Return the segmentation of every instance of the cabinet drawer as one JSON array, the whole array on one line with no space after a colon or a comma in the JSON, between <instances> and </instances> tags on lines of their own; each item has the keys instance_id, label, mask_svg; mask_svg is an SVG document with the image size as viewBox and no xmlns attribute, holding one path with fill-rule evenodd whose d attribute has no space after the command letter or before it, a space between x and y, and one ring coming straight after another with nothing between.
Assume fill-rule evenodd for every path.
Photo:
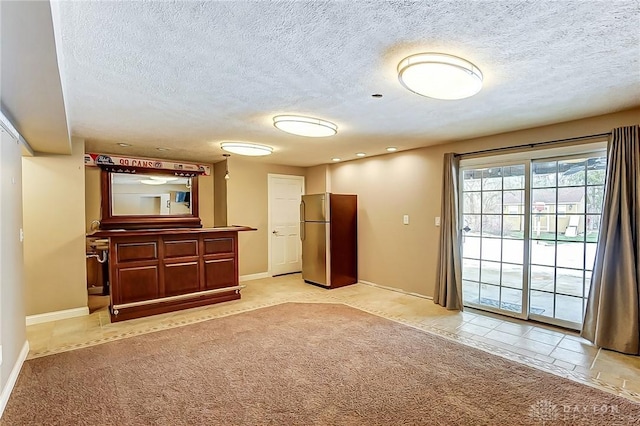
<instances>
[{"instance_id":1,"label":"cabinet drawer","mask_svg":"<svg viewBox=\"0 0 640 426\"><path fill-rule=\"evenodd\" d=\"M204 247L205 255L218 254L230 254L234 253L234 238L229 237L227 238L204 238Z\"/></svg>"},{"instance_id":2,"label":"cabinet drawer","mask_svg":"<svg viewBox=\"0 0 640 426\"><path fill-rule=\"evenodd\" d=\"M198 241L194 239L185 240L164 240L164 258L171 258L180 257L197 256L198 254Z\"/></svg>"},{"instance_id":3,"label":"cabinet drawer","mask_svg":"<svg viewBox=\"0 0 640 426\"><path fill-rule=\"evenodd\" d=\"M154 260L158 259L157 241L148 241L146 242L116 243L117 259L118 263L137 261Z\"/></svg>"}]
</instances>

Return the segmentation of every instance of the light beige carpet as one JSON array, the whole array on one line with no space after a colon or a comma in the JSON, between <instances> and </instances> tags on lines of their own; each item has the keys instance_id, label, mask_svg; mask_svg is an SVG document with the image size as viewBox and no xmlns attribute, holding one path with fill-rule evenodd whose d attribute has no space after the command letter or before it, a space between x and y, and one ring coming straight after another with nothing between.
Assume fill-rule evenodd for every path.
<instances>
[{"instance_id":1,"label":"light beige carpet","mask_svg":"<svg viewBox=\"0 0 640 426\"><path fill-rule=\"evenodd\" d=\"M285 304L187 326L130 338L93 347L31 360L25 363L2 420L3 425L468 425L640 424L640 406L622 398L342 305L330 304Z\"/></svg>"}]
</instances>

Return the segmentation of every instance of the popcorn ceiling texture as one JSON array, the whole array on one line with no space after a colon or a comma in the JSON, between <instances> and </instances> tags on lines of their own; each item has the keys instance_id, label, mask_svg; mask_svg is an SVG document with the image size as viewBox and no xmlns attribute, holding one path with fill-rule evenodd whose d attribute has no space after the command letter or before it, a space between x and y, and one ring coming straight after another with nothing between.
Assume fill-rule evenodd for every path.
<instances>
[{"instance_id":1,"label":"popcorn ceiling texture","mask_svg":"<svg viewBox=\"0 0 640 426\"><path fill-rule=\"evenodd\" d=\"M278 2L142 2L53 2L54 22L60 28L61 70L73 134L87 139L87 150L212 162L222 158L219 142L223 140L245 140L272 145L276 150L268 162L305 166L330 162L331 156L353 157L354 152L381 153L391 144L406 148L554 123L623 110L640 105L640 3L636 0L606 1L471 1L409 2L402 1ZM478 66L485 75L484 89L476 96L460 101L433 100L410 93L397 82L396 66L407 55L426 51L444 52L464 57ZM340 133L333 138L311 139L281 133L272 124L272 115L295 112L335 121ZM135 145L125 150L114 142L127 142ZM383 93L383 99L371 98L373 93ZM173 148L161 154L155 147Z\"/></svg>"}]
</instances>

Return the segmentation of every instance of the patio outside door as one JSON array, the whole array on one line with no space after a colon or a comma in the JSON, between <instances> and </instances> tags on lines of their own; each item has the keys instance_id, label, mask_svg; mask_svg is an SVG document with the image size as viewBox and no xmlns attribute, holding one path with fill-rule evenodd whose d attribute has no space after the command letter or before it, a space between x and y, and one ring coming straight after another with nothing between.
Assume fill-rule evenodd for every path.
<instances>
[{"instance_id":1,"label":"patio outside door","mask_svg":"<svg viewBox=\"0 0 640 426\"><path fill-rule=\"evenodd\" d=\"M460 204L462 208L463 246L463 300L465 305L518 317L525 318L527 312L525 287L526 265L525 241L528 227L529 216L525 214L525 182L529 167L525 164L508 165L474 169L466 169L462 171L462 200Z\"/></svg>"},{"instance_id":2,"label":"patio outside door","mask_svg":"<svg viewBox=\"0 0 640 426\"><path fill-rule=\"evenodd\" d=\"M606 167L606 156L601 152L591 154L526 161L514 164L496 164L490 167L461 169L461 211L463 240L462 253L463 303L468 306L522 318L528 318L578 330L582 324L594 261L600 222Z\"/></svg>"}]
</instances>

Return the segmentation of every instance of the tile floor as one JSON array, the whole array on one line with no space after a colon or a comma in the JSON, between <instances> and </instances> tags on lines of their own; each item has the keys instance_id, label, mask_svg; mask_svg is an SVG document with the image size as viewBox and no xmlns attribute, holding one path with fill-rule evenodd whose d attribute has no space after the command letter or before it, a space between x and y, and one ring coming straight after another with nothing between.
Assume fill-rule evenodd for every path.
<instances>
[{"instance_id":1,"label":"tile floor","mask_svg":"<svg viewBox=\"0 0 640 426\"><path fill-rule=\"evenodd\" d=\"M478 311L453 312L436 305L431 300L365 284L359 284L332 290L328 290L304 283L298 274L245 282L241 300L111 324L106 306L96 309L88 316L29 326L27 331L30 348L29 358L34 358L206 320L286 302L341 303L451 339L534 367L621 395L640 403L640 358L596 348L576 333L540 324L527 322ZM94 308L106 299L92 295L90 303Z\"/></svg>"}]
</instances>

